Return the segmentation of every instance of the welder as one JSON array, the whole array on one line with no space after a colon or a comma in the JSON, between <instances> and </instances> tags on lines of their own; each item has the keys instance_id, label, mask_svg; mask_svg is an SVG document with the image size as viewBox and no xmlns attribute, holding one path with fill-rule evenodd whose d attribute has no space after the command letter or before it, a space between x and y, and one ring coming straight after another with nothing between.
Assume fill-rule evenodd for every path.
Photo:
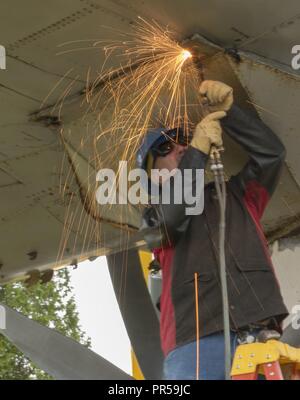
<instances>
[{"instance_id":1,"label":"welder","mask_svg":"<svg viewBox=\"0 0 300 400\"><path fill-rule=\"evenodd\" d=\"M210 113L201 120L188 136L182 127L160 128L147 133L137 153L137 165L150 173L152 169L183 170L205 168L212 145L221 147L223 130L246 151L249 159L240 172L230 178L226 184L226 241L225 250L230 320L230 337L232 354L238 344L253 340L264 329L281 332L281 323L288 313L283 301L272 264L267 244L260 221L271 196L277 185L285 157L285 148L277 136L258 118L239 108L233 101L233 89L223 82L204 80L200 86L200 92L208 101ZM224 379L224 338L222 312L222 301L218 263L218 233L219 215L215 185L211 182L204 187L204 211L198 215L186 215L184 199L180 204L171 199L169 204L149 204L143 215L143 227L159 228L164 239L152 247L153 254L162 269L162 291L160 301L160 322L161 344L165 356L164 365L164 379ZM196 303L198 307L198 319L195 313Z\"/></svg>"}]
</instances>

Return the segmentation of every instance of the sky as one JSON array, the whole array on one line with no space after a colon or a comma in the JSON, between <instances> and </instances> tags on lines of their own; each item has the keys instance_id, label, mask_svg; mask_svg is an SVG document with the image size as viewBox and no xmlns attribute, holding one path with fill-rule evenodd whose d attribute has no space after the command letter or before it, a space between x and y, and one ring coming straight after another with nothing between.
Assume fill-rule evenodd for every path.
<instances>
[{"instance_id":1,"label":"sky","mask_svg":"<svg viewBox=\"0 0 300 400\"><path fill-rule=\"evenodd\" d=\"M94 262L86 261L79 264L77 269L71 270L71 282L74 289L75 300L79 314L80 322L82 328L92 340L92 350L123 370L132 375L131 362L131 350L130 343L119 309L109 274L105 257L99 257Z\"/></svg>"}]
</instances>

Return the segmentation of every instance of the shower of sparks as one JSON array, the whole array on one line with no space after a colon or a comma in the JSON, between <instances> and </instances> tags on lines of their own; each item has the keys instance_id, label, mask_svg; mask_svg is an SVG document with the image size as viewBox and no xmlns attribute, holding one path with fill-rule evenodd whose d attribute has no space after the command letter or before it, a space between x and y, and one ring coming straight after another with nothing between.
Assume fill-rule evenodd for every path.
<instances>
[{"instance_id":1,"label":"shower of sparks","mask_svg":"<svg viewBox=\"0 0 300 400\"><path fill-rule=\"evenodd\" d=\"M91 242L97 241L99 247L104 246L99 243L101 224L105 218L95 198L95 172L102 168L113 168L118 172L118 160L127 160L133 164L136 152L143 137L150 128L162 127L167 128L181 126L186 135L202 117L201 98L199 93L200 77L189 50L184 48L174 39L175 34L168 29L164 29L155 22L150 22L140 18L132 33L123 34L123 40L106 43L102 40L94 40L90 48L104 52L104 61L95 79L91 79L92 74L90 68L87 73L85 95L81 107L86 109L81 121L86 121L87 128L83 135L76 153L86 155L85 146L87 142L92 145L92 151L89 150L89 169L84 186L77 175L77 181L81 183L81 200L87 213L97 223L93 228L80 211L75 211L68 207L68 214L61 245L59 258L63 257L71 229L84 238L82 252L87 253ZM123 222L129 218L120 215L118 219L121 223L117 224L107 218L109 224L130 232L130 227ZM62 130L63 142L68 143L72 134ZM78 160L78 156L76 161L70 160L75 177ZM63 102L72 87L69 84L61 98ZM60 51L59 55L83 49L83 48ZM58 106L60 115L63 106L56 103L53 112ZM62 190L66 194L69 185L65 184ZM118 66L107 70L108 63ZM63 47L76 42L68 42L59 46ZM74 228L75 222L81 226ZM92 114L95 122L90 121ZM123 208L121 212L129 212Z\"/></svg>"},{"instance_id":2,"label":"shower of sparks","mask_svg":"<svg viewBox=\"0 0 300 400\"><path fill-rule=\"evenodd\" d=\"M187 61L192 58L192 54L181 46L174 40L172 32L163 29L155 23L150 23L141 19L132 35L132 39L104 46L105 53L110 60L114 56L121 61L121 67L99 74L94 83L86 92L86 99L91 109L97 113L100 131L95 139L99 140L107 134L112 142L109 159L104 160L109 166L114 159L132 160L143 135L151 128L160 126L165 127L173 127L181 125L186 133L191 123L191 111L195 111L195 105L189 104L189 96L198 104L198 110L201 103L197 101L198 87L198 75L194 64ZM111 112L112 117L108 124L103 123L103 115L109 111ZM104 159L97 159L103 165ZM113 143L117 140L117 148ZM95 46L100 44L96 41Z\"/></svg>"},{"instance_id":3,"label":"shower of sparks","mask_svg":"<svg viewBox=\"0 0 300 400\"><path fill-rule=\"evenodd\" d=\"M191 55L190 51L186 50L182 50L182 51L181 55L184 61L188 59L188 58L192 58L192 53Z\"/></svg>"}]
</instances>

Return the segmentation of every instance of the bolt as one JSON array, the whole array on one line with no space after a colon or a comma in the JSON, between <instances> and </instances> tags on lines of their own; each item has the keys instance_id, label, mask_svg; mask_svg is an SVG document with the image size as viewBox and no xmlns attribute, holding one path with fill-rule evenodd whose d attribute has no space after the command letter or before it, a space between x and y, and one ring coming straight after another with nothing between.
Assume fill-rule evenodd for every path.
<instances>
[{"instance_id":1,"label":"bolt","mask_svg":"<svg viewBox=\"0 0 300 400\"><path fill-rule=\"evenodd\" d=\"M237 364L236 369L240 369L240 365L238 365Z\"/></svg>"},{"instance_id":2,"label":"bolt","mask_svg":"<svg viewBox=\"0 0 300 400\"><path fill-rule=\"evenodd\" d=\"M37 251L30 251L32 252L28 252L27 255L29 256L29 260L34 260L36 259L38 254Z\"/></svg>"}]
</instances>

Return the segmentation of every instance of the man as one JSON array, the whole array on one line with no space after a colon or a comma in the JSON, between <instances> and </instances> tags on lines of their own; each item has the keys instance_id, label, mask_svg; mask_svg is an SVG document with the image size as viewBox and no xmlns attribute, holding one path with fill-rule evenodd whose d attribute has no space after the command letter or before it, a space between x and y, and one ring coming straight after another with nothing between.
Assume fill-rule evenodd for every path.
<instances>
[{"instance_id":1,"label":"man","mask_svg":"<svg viewBox=\"0 0 300 400\"><path fill-rule=\"evenodd\" d=\"M200 93L208 99L212 113L207 116L197 125L191 142L187 145L186 138L180 129L165 131L161 134L157 131L149 133L138 153L139 166L150 172L151 168L184 169L204 169L209 156L211 145L222 146L222 129L248 152L249 160L241 171L227 182L226 217L226 259L232 350L246 337L256 336L258 331L264 328L280 330L280 325L287 313L274 272L260 221L266 206L278 182L285 155L285 149L274 133L260 120L247 114L233 104L233 89L221 82L205 81L200 86ZM219 216L218 202L213 183L208 183L204 190L204 212L198 215L185 215L186 204L169 203L150 206L143 215L146 226L160 228L164 235L164 243L153 250L162 270L162 292L160 301L161 319L160 324L162 348L165 354L164 375L165 379L224 379L224 342L221 292L218 265L218 238ZM198 319L195 315L198 304ZM198 345L196 338L201 337Z\"/></svg>"}]
</instances>

